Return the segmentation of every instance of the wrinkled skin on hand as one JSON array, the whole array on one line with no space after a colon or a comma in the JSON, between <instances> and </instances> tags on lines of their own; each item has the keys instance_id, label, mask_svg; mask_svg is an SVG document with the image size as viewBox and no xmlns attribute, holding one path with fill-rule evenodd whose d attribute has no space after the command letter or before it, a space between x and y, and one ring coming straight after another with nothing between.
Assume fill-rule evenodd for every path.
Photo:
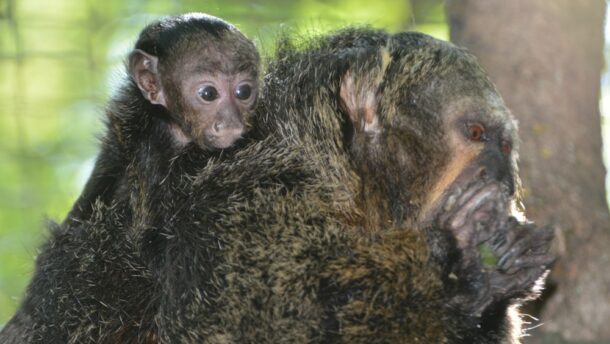
<instances>
[{"instance_id":1,"label":"wrinkled skin on hand","mask_svg":"<svg viewBox=\"0 0 610 344\"><path fill-rule=\"evenodd\" d=\"M454 302L470 306L469 312L478 315L482 314L488 305L505 300L524 298L552 266L556 258L548 252L553 236L553 229L549 226L539 227L532 223L520 222L507 211L509 198L505 188L498 182L486 180L476 180L463 188L455 187L445 201L442 214L438 217L439 227L447 229L455 236L458 248L462 254L456 270L461 271L481 271L480 275L467 277L475 280L470 283L476 291L468 295L469 301L464 301L464 295L457 295ZM454 274L460 277L460 272Z\"/></svg>"}]
</instances>

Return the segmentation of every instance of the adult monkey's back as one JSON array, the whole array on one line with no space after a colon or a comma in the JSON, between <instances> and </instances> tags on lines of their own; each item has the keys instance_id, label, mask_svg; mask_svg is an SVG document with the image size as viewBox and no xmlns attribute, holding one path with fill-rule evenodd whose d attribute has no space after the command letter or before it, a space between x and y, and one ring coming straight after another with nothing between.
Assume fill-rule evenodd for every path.
<instances>
[{"instance_id":1,"label":"adult monkey's back","mask_svg":"<svg viewBox=\"0 0 610 344\"><path fill-rule=\"evenodd\" d=\"M350 29L300 45L284 42L267 75L254 133L260 139L209 162L199 173L176 184L177 194L189 194L169 211L174 225L161 231L163 261L158 321L161 339L170 342L241 343L316 342L381 343L498 343L510 340L516 342L521 334L518 319L509 317L512 306L533 295L531 290L554 260L547 253L552 231L520 222L510 216L519 188L516 164L516 128L499 95L473 57L459 48L418 33L389 34L368 29Z\"/></svg>"}]
</instances>

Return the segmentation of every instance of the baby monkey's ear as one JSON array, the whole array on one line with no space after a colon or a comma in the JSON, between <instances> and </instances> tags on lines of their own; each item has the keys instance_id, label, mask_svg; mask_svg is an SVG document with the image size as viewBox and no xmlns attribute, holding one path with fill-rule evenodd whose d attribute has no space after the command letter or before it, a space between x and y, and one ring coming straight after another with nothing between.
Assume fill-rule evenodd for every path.
<instances>
[{"instance_id":1,"label":"baby monkey's ear","mask_svg":"<svg viewBox=\"0 0 610 344\"><path fill-rule=\"evenodd\" d=\"M158 71L158 58L139 49L135 49L129 56L129 73L136 83L144 96L148 100L153 104L166 105L163 89L161 83L161 77Z\"/></svg>"}]
</instances>

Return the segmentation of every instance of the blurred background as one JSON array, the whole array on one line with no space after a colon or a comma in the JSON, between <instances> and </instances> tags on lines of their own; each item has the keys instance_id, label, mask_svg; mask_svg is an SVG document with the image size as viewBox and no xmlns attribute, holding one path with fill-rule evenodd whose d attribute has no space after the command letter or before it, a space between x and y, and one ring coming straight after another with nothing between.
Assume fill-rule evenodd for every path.
<instances>
[{"instance_id":1,"label":"blurred background","mask_svg":"<svg viewBox=\"0 0 610 344\"><path fill-rule=\"evenodd\" d=\"M511 5L502 5L502 1L468 0L394 0L379 2L356 0L247 0L174 0L104 1L56 0L45 2L34 0L0 0L0 327L13 314L31 276L38 247L47 235L44 224L45 219L61 221L79 194L92 168L103 129L103 111L106 101L124 77L124 60L142 27L160 16L192 11L206 12L230 21L256 42L263 56L271 56L279 32L289 29L305 35L324 32L352 24L368 24L391 31L418 30L444 40L452 40L471 49L479 57L520 121L523 141L522 151L527 148L528 137L532 137L534 155L523 157L526 206L532 206L535 219L560 224L558 252L568 257L590 239L605 241L609 230L600 132L610 141L610 128L600 115L599 104L610 111L610 90L600 97L600 85L610 85L608 77L603 74L603 31L605 4L602 0L568 1L516 1ZM585 318L575 320L550 306L548 332L559 333L554 342L568 338L583 340L606 338L608 330ZM578 206L591 196L587 188L596 189L595 212L601 214L599 222L582 224L582 211L567 220L553 214L558 209L546 201L566 198ZM571 271L570 264L559 268L546 298L561 297L562 303L580 290L577 281L587 277ZM534 97L533 108L519 109L521 92L531 97L530 82L540 83L547 76L539 74L554 66L567 69L563 75L570 78L539 85L547 94L539 105ZM552 164L539 163L545 160L556 161L559 174L574 164L579 168L598 171L593 176L555 177ZM610 308L610 295L604 281L600 281L600 289L593 292L592 303ZM587 94L553 93L550 89L573 81L580 90L587 83ZM569 97L585 98L588 105L583 113L576 107L560 103ZM587 323L585 330L563 331L562 316L566 322ZM540 112L562 119L563 126L554 129ZM610 275L607 254L600 254L594 266L606 267L604 273ZM532 50L541 50L545 53L528 65ZM566 30L567 34L543 35L544 30ZM574 260L587 264L591 257L573 256ZM575 115L562 117L559 113L567 107ZM558 191L544 194L548 182ZM572 51L582 51L581 55L561 57ZM581 80L579 76L593 69L589 78ZM542 107L546 98L555 110ZM565 130L565 139L553 144L552 138L561 138ZM573 308L586 301L576 297ZM505 56L516 56L517 61L504 61ZM541 315L543 305L531 311ZM527 25L548 25L540 30ZM555 69L547 71L554 78L558 77ZM585 72L577 70L580 65L589 67ZM561 294L564 279L569 287ZM584 35L585 39L570 35L574 32ZM526 78L514 81L515 73ZM581 137L590 140L580 147ZM486 16L488 22L482 22L478 14ZM590 316L604 316L605 310ZM570 137L573 131L583 136ZM519 90L518 82L527 86ZM507 93L516 95L513 101ZM590 314L587 307L581 313Z\"/></svg>"}]
</instances>

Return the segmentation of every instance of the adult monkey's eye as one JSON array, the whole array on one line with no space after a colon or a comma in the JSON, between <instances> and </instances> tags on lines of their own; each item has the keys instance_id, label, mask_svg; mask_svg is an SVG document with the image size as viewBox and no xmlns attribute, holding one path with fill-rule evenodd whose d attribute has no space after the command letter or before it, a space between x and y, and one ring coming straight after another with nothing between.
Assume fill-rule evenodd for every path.
<instances>
[{"instance_id":1,"label":"adult monkey's eye","mask_svg":"<svg viewBox=\"0 0 610 344\"><path fill-rule=\"evenodd\" d=\"M205 86L201 88L198 91L199 96L204 100L210 102L218 98L218 92L216 88L212 86Z\"/></svg>"},{"instance_id":2,"label":"adult monkey's eye","mask_svg":"<svg viewBox=\"0 0 610 344\"><path fill-rule=\"evenodd\" d=\"M485 140L485 131L484 127L480 124L476 123L470 123L472 124L468 124L467 131L468 129L468 136L470 140L479 142Z\"/></svg>"},{"instance_id":3,"label":"adult monkey's eye","mask_svg":"<svg viewBox=\"0 0 610 344\"><path fill-rule=\"evenodd\" d=\"M249 98L250 97L252 93L252 89L250 85L248 84L243 84L238 86L235 90L235 97L241 100L245 100Z\"/></svg>"},{"instance_id":4,"label":"adult monkey's eye","mask_svg":"<svg viewBox=\"0 0 610 344\"><path fill-rule=\"evenodd\" d=\"M505 140L501 142L501 150L504 155L507 156L512 152L512 144L508 141Z\"/></svg>"}]
</instances>

